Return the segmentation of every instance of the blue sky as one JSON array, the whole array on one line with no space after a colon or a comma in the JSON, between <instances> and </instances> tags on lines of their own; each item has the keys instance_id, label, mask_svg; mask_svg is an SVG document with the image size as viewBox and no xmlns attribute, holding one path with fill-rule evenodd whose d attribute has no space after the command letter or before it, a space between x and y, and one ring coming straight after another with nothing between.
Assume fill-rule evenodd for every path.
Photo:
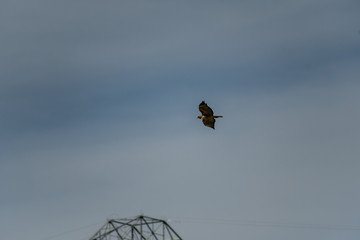
<instances>
[{"instance_id":1,"label":"blue sky","mask_svg":"<svg viewBox=\"0 0 360 240\"><path fill-rule=\"evenodd\" d=\"M184 239L318 239L360 239L359 146L360 140L359 121L360 33L359 2L354 0L308 1L142 1L88 0L68 1L20 0L0 2L0 109L1 113L0 124L0 222L2 238L10 240L25 239L88 239L109 218L127 217L141 214L169 219L172 226ZM216 113L225 116L217 121L215 131L204 127L198 119L198 105L204 99Z\"/></svg>"}]
</instances>

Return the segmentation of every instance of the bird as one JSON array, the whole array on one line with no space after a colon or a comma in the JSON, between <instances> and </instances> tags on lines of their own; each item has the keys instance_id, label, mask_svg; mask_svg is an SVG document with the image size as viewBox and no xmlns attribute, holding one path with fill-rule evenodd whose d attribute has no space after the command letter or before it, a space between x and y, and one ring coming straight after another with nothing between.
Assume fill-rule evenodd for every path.
<instances>
[{"instance_id":1,"label":"bird","mask_svg":"<svg viewBox=\"0 0 360 240\"><path fill-rule=\"evenodd\" d=\"M202 120L203 124L208 127L213 128L215 131L215 118L222 118L223 116L214 115L213 110L204 102L206 101L202 101L199 105L199 111L200 111L202 115L198 116L197 118Z\"/></svg>"}]
</instances>

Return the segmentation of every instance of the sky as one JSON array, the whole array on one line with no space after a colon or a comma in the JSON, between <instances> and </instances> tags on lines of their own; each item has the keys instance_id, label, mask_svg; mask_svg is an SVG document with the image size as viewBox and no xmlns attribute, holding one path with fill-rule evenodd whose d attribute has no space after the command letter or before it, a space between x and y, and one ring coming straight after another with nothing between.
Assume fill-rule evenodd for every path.
<instances>
[{"instance_id":1,"label":"sky","mask_svg":"<svg viewBox=\"0 0 360 240\"><path fill-rule=\"evenodd\" d=\"M253 240L360 239L360 174L360 107L360 32L359 1L355 0L273 0L210 1L116 0L51 0L15 1L5 0L0 2L0 230L3 239L12 240L24 239L37 240L89 239L109 219L143 215L165 219L183 239L249 239ZM216 121L216 130L205 127L197 117L199 103L204 99L221 118Z\"/></svg>"}]
</instances>

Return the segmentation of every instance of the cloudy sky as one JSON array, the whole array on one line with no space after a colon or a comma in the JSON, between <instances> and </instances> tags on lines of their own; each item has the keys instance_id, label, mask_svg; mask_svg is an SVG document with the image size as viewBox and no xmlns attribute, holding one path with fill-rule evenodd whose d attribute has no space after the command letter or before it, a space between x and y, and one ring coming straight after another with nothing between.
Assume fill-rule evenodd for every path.
<instances>
[{"instance_id":1,"label":"cloudy sky","mask_svg":"<svg viewBox=\"0 0 360 240\"><path fill-rule=\"evenodd\" d=\"M0 3L0 211L1 238L9 240L39 240L88 239L107 219L134 216L141 214L168 219L172 227L185 239L250 239L255 240L322 239L331 240L360 238L360 159L360 95L360 20L358 0L273 0L206 1L120 0L32 0L5 0ZM198 105L203 99L223 118L217 121L216 130L204 127L198 119Z\"/></svg>"}]
</instances>

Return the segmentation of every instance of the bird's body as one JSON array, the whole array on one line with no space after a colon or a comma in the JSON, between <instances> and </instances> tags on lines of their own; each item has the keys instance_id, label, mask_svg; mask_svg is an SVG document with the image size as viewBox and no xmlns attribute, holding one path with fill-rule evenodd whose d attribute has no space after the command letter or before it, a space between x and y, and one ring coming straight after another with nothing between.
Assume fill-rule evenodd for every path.
<instances>
[{"instance_id":1,"label":"bird's body","mask_svg":"<svg viewBox=\"0 0 360 240\"><path fill-rule=\"evenodd\" d=\"M213 110L203 101L202 101L199 106L199 111L203 114L197 117L202 120L203 124L208 127L215 129L215 118L222 118L223 116L214 115Z\"/></svg>"}]
</instances>

